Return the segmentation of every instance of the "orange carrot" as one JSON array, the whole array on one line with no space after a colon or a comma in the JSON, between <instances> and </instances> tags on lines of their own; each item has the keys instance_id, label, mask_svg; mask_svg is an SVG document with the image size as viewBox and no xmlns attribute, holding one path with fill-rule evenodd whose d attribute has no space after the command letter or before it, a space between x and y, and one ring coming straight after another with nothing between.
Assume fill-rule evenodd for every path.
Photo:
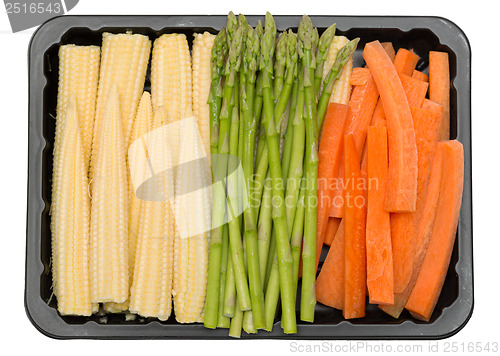
<instances>
[{"instance_id":1,"label":"orange carrot","mask_svg":"<svg viewBox=\"0 0 500 356\"><path fill-rule=\"evenodd\" d=\"M315 283L315 288L317 301L331 307L342 310L344 307L344 238L344 224L342 219L332 243L327 256Z\"/></svg>"},{"instance_id":2,"label":"orange carrot","mask_svg":"<svg viewBox=\"0 0 500 356\"><path fill-rule=\"evenodd\" d=\"M374 126L368 128L367 149L368 205L367 209L366 230L367 283L370 303L383 304L391 304L394 302L393 279L393 264L390 227L390 218L389 213L384 210L384 199L387 180L388 163L387 146L387 131L385 127L381 126Z\"/></svg>"},{"instance_id":3,"label":"orange carrot","mask_svg":"<svg viewBox=\"0 0 500 356\"><path fill-rule=\"evenodd\" d=\"M439 137L440 140L448 140L450 136L450 74L448 53L443 52L429 51L429 99L443 105L443 112Z\"/></svg>"},{"instance_id":4,"label":"orange carrot","mask_svg":"<svg viewBox=\"0 0 500 356\"><path fill-rule=\"evenodd\" d=\"M360 85L365 85L367 82L370 75L370 72L368 68L358 67L354 68L353 68L350 81L351 85L355 86Z\"/></svg>"},{"instance_id":5,"label":"orange carrot","mask_svg":"<svg viewBox=\"0 0 500 356\"><path fill-rule=\"evenodd\" d=\"M428 99L424 99L422 106L423 109L429 109L435 111L442 112L442 107L444 107L440 104L435 102Z\"/></svg>"},{"instance_id":6,"label":"orange carrot","mask_svg":"<svg viewBox=\"0 0 500 356\"><path fill-rule=\"evenodd\" d=\"M389 156L389 172L385 203L385 209L390 212L415 212L417 189L418 160L413 121L407 99L402 85L395 67L378 41L366 43L363 53L363 57L368 64L379 91L387 121Z\"/></svg>"},{"instance_id":7,"label":"orange carrot","mask_svg":"<svg viewBox=\"0 0 500 356\"><path fill-rule=\"evenodd\" d=\"M395 58L393 62L397 72L403 74L410 76L412 75L419 60L419 56L412 51L402 48L400 48L397 53Z\"/></svg>"},{"instance_id":8,"label":"orange carrot","mask_svg":"<svg viewBox=\"0 0 500 356\"><path fill-rule=\"evenodd\" d=\"M432 314L442 289L449 265L456 236L462 198L464 174L464 157L462 144L456 140L442 142L438 145L445 145L443 161L443 172L440 193L432 233L422 266L415 285L405 306L416 319L428 321Z\"/></svg>"},{"instance_id":9,"label":"orange carrot","mask_svg":"<svg viewBox=\"0 0 500 356\"><path fill-rule=\"evenodd\" d=\"M340 218L336 218L330 217L328 221L328 223L325 235L324 244L331 246L331 245L338 230L341 220Z\"/></svg>"},{"instance_id":10,"label":"orange carrot","mask_svg":"<svg viewBox=\"0 0 500 356\"><path fill-rule=\"evenodd\" d=\"M420 80L411 77L403 74L399 74L401 82L403 87L410 107L415 107L420 108L426 96L427 91L429 84Z\"/></svg>"},{"instance_id":11,"label":"orange carrot","mask_svg":"<svg viewBox=\"0 0 500 356\"><path fill-rule=\"evenodd\" d=\"M413 78L426 82L430 81L429 80L428 75L420 71L416 70L414 70L412 76Z\"/></svg>"},{"instance_id":12,"label":"orange carrot","mask_svg":"<svg viewBox=\"0 0 500 356\"><path fill-rule=\"evenodd\" d=\"M344 206L345 212L344 222L345 236L345 275L344 308L343 313L345 319L364 317L365 313L366 285L366 200L364 192L363 183L363 178L361 174L359 159L356 149L354 135L349 134L344 137L344 156L345 178L346 184L344 198L345 202Z\"/></svg>"},{"instance_id":13,"label":"orange carrot","mask_svg":"<svg viewBox=\"0 0 500 356\"><path fill-rule=\"evenodd\" d=\"M404 259L401 255L400 245L406 246L409 242L404 240L411 239L414 246L411 258L413 259L411 277L404 291L395 294L393 306L379 306L383 311L396 318L400 315L415 283L425 254L435 213L435 208L439 194L441 171L441 160L440 155L436 149L438 133L441 117L441 111L419 108L412 108L412 116L414 120L418 155L418 176L416 212L412 214L415 228L414 233L414 238L403 235L392 234L395 273L405 269L404 264L397 260L395 250L398 249L399 258ZM393 214L392 219L396 215L411 215L409 214ZM396 220L392 220L392 225L397 225ZM404 226L404 221L400 223Z\"/></svg>"},{"instance_id":14,"label":"orange carrot","mask_svg":"<svg viewBox=\"0 0 500 356\"><path fill-rule=\"evenodd\" d=\"M412 115L414 122L418 156L417 198L416 207L416 212L412 213L399 213L391 214L391 229L394 257L394 289L396 293L403 293L410 281L414 267L416 240L416 225L418 221L418 216L420 208L423 204L425 193L425 187L428 177L437 139L438 130L441 118L439 112L426 109L416 108L412 108Z\"/></svg>"},{"instance_id":15,"label":"orange carrot","mask_svg":"<svg viewBox=\"0 0 500 356\"><path fill-rule=\"evenodd\" d=\"M362 152L366 137L367 130L378 98L378 93L373 76L369 75L366 85L354 87L349 104L349 112L346 123L344 134L352 134L355 141L357 152ZM342 200L344 187L342 185L342 179L344 175L344 171L343 162L341 162L337 177L338 177L330 212L330 216L335 217L342 217Z\"/></svg>"},{"instance_id":16,"label":"orange carrot","mask_svg":"<svg viewBox=\"0 0 500 356\"><path fill-rule=\"evenodd\" d=\"M393 63L396 55L395 50L391 42L382 42L381 44L384 49L390 58Z\"/></svg>"},{"instance_id":17,"label":"orange carrot","mask_svg":"<svg viewBox=\"0 0 500 356\"><path fill-rule=\"evenodd\" d=\"M340 165L344 128L349 109L347 105L335 103L329 103L324 123L318 154L318 192L317 221L317 245L316 249L317 253L316 263L318 263L327 227L331 203L333 199L335 182L333 181L336 177Z\"/></svg>"}]
</instances>

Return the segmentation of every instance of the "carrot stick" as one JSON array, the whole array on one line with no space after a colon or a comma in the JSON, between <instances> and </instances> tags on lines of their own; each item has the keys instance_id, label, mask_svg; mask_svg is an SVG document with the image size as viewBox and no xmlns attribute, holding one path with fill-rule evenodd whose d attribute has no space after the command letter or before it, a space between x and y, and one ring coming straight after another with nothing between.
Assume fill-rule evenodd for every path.
<instances>
[{"instance_id":1,"label":"carrot stick","mask_svg":"<svg viewBox=\"0 0 500 356\"><path fill-rule=\"evenodd\" d=\"M330 217L328 221L327 230L326 229L324 244L331 246L341 221L341 219L340 218L336 218Z\"/></svg>"},{"instance_id":2,"label":"carrot stick","mask_svg":"<svg viewBox=\"0 0 500 356\"><path fill-rule=\"evenodd\" d=\"M420 80L411 77L404 74L400 74L400 79L408 101L409 107L415 107L420 108L426 96L427 91L429 84Z\"/></svg>"},{"instance_id":3,"label":"carrot stick","mask_svg":"<svg viewBox=\"0 0 500 356\"><path fill-rule=\"evenodd\" d=\"M413 78L426 82L430 81L429 80L428 75L420 71L416 70L414 70L412 76Z\"/></svg>"},{"instance_id":4,"label":"carrot stick","mask_svg":"<svg viewBox=\"0 0 500 356\"><path fill-rule=\"evenodd\" d=\"M363 57L368 64L379 91L387 121L389 156L389 172L385 203L385 210L392 212L413 212L416 208L418 161L413 121L404 90L395 67L378 41L366 43L363 53Z\"/></svg>"},{"instance_id":5,"label":"carrot stick","mask_svg":"<svg viewBox=\"0 0 500 356\"><path fill-rule=\"evenodd\" d=\"M367 82L370 75L370 72L368 68L358 67L354 68L353 68L350 81L351 85L355 86L358 85L365 85Z\"/></svg>"},{"instance_id":6,"label":"carrot stick","mask_svg":"<svg viewBox=\"0 0 500 356\"><path fill-rule=\"evenodd\" d=\"M428 321L432 314L442 289L449 265L456 235L462 198L464 174L464 160L462 144L456 140L442 142L438 145L444 145L443 172L440 193L432 233L422 266L415 285L405 306L416 319Z\"/></svg>"},{"instance_id":7,"label":"carrot stick","mask_svg":"<svg viewBox=\"0 0 500 356\"><path fill-rule=\"evenodd\" d=\"M366 230L367 283L370 303L381 304L392 304L394 301L393 278L393 265L390 226L390 214L384 210L384 199L387 180L388 163L387 146L387 131L385 127L381 126L374 126L368 128L367 149L368 205L367 209Z\"/></svg>"},{"instance_id":8,"label":"carrot stick","mask_svg":"<svg viewBox=\"0 0 500 356\"><path fill-rule=\"evenodd\" d=\"M423 109L429 109L435 111L437 111L441 113L442 111L443 106L440 104L435 102L428 99L424 99L422 106Z\"/></svg>"},{"instance_id":9,"label":"carrot stick","mask_svg":"<svg viewBox=\"0 0 500 356\"><path fill-rule=\"evenodd\" d=\"M345 280L344 303L343 316L347 319L363 317L365 313L366 285L366 216L367 208L363 185L364 183L360 168L359 159L356 149L354 135L349 134L344 137L344 155L345 177L346 184L344 197L345 202L344 206L345 212L344 222L345 236Z\"/></svg>"},{"instance_id":10,"label":"carrot stick","mask_svg":"<svg viewBox=\"0 0 500 356\"><path fill-rule=\"evenodd\" d=\"M378 98L378 93L373 76L370 75L365 85L354 87L349 104L350 108L345 127L344 134L352 134L355 141L357 152L362 152L366 137L367 130ZM340 184L336 184L330 214L331 217L342 217L343 213L342 200L344 187L342 185L342 179L344 175L344 171L343 162L341 162L337 181Z\"/></svg>"},{"instance_id":11,"label":"carrot stick","mask_svg":"<svg viewBox=\"0 0 500 356\"><path fill-rule=\"evenodd\" d=\"M395 68L398 73L403 74L410 76L412 75L420 57L413 52L403 48L400 48L397 53L395 59L393 60Z\"/></svg>"},{"instance_id":12,"label":"carrot stick","mask_svg":"<svg viewBox=\"0 0 500 356\"><path fill-rule=\"evenodd\" d=\"M415 237L413 238L392 233L395 274L406 267L395 257L402 258L399 246L409 244L404 240L412 238L414 247L411 277L404 291L395 294L393 306L379 306L383 311L396 318L400 315L415 283L425 254L435 213L435 208L439 194L441 171L441 166L439 154L436 150L437 140L441 117L441 112L433 110L412 108L412 116L414 120L418 154L418 176L416 212L412 214L414 219L415 230L414 231ZM392 225L397 224L392 220Z\"/></svg>"},{"instance_id":13,"label":"carrot stick","mask_svg":"<svg viewBox=\"0 0 500 356\"><path fill-rule=\"evenodd\" d=\"M339 219L340 223L326 258L324 262L315 284L316 297L318 302L331 307L342 310L344 306L344 240L345 242L344 225L343 220Z\"/></svg>"},{"instance_id":14,"label":"carrot stick","mask_svg":"<svg viewBox=\"0 0 500 356\"><path fill-rule=\"evenodd\" d=\"M448 140L450 136L450 74L448 53L444 52L430 51L429 54L429 99L443 105L443 113L440 130L439 139L442 140Z\"/></svg>"},{"instance_id":15,"label":"carrot stick","mask_svg":"<svg viewBox=\"0 0 500 356\"><path fill-rule=\"evenodd\" d=\"M392 62L394 62L396 55L395 50L391 42L382 42L381 44L384 49L390 58Z\"/></svg>"},{"instance_id":16,"label":"carrot stick","mask_svg":"<svg viewBox=\"0 0 500 356\"><path fill-rule=\"evenodd\" d=\"M336 177L340 165L344 128L349 109L347 105L335 103L330 103L328 107L324 122L318 154L318 194L317 221L317 228L316 265L318 263L327 227L331 203L333 199L335 182L333 181Z\"/></svg>"}]
</instances>

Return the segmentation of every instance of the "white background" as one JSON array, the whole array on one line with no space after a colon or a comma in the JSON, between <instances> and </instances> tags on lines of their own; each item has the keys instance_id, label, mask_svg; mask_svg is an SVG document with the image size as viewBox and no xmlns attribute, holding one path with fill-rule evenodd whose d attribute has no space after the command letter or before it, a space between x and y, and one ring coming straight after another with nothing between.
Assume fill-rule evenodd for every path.
<instances>
[{"instance_id":1,"label":"white background","mask_svg":"<svg viewBox=\"0 0 500 356\"><path fill-rule=\"evenodd\" d=\"M141 0L135 1L115 0L111 1L82 0L70 14L225 14L230 10L247 14L262 14L267 10L274 14L377 15L438 15L450 19L463 29L469 39L472 49L472 119L473 141L474 251L475 306L473 315L467 326L455 336L438 344L442 352L445 342L500 342L498 327L499 234L498 229L500 196L498 187L500 171L498 162L500 119L498 112L500 93L498 25L498 10L492 6L495 1L387 1L341 0L313 1L269 1L251 0L239 5L236 1L155 1ZM1 309L0 335L2 352L30 352L47 355L69 353L76 355L111 352L122 355L143 353L167 355L196 352L200 353L275 354L289 353L293 348L288 341L220 341L57 341L42 335L28 321L23 307L25 251L27 156L27 109L28 103L27 48L33 29L12 35L4 7L0 5L0 43L2 50L0 58L0 113L3 137L0 141L1 166L0 183L3 192L0 207L0 228L4 243L0 259L1 283L0 301ZM397 345L422 345L425 352L429 346L428 342L386 342L369 343L381 347L389 344L395 349ZM315 343L301 342L301 348ZM338 345L348 345L339 341Z\"/></svg>"}]
</instances>

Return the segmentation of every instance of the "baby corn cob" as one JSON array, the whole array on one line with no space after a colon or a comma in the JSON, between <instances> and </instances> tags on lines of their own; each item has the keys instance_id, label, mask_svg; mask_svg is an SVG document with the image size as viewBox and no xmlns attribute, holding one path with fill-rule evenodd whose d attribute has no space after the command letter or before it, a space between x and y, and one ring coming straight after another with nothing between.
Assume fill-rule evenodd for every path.
<instances>
[{"instance_id":1,"label":"baby corn cob","mask_svg":"<svg viewBox=\"0 0 500 356\"><path fill-rule=\"evenodd\" d=\"M99 74L99 80L94 129L94 142L92 147L93 151L97 142L96 136L99 131L99 127L104 115L105 106L108 101L108 97L112 83L116 84L119 92L119 102L124 140L124 148L128 147L129 140L139 101L143 91L145 77L147 69L151 46L151 42L148 37L138 34L118 34L104 33L103 37L101 62ZM94 164L95 163L91 162L91 176L92 178Z\"/></svg>"},{"instance_id":2,"label":"baby corn cob","mask_svg":"<svg viewBox=\"0 0 500 356\"><path fill-rule=\"evenodd\" d=\"M206 291L206 286L208 270L208 258L209 232L211 228L211 222L209 189L205 188L211 181L211 176L204 160L199 159L203 154L203 144L198 132L198 128L195 121L187 119L180 122L180 130L183 136L182 143L179 148L180 162L187 162L178 166L176 181L176 199L175 203L176 231L174 245L174 270L173 295L176 320L181 323L202 322ZM186 228L182 230L185 235L181 237L181 228ZM191 218L196 215L196 219Z\"/></svg>"},{"instance_id":3,"label":"baby corn cob","mask_svg":"<svg viewBox=\"0 0 500 356\"><path fill-rule=\"evenodd\" d=\"M353 59L351 57L343 68L338 78L334 84L332 93L330 97L330 102L338 103L347 105L349 101L351 92L351 86L350 81L353 65ZM323 81L326 78L336 58L338 51L344 47L349 41L345 36L335 36L330 45L326 61L325 61L323 73Z\"/></svg>"},{"instance_id":4,"label":"baby corn cob","mask_svg":"<svg viewBox=\"0 0 500 356\"><path fill-rule=\"evenodd\" d=\"M113 85L110 90L99 130L91 157L95 168L92 186L92 193L90 237L90 253L91 296L92 302L124 302L128 298L129 290L128 265L128 207L126 162L124 141L121 124L120 109L117 86Z\"/></svg>"},{"instance_id":5,"label":"baby corn cob","mask_svg":"<svg viewBox=\"0 0 500 356\"><path fill-rule=\"evenodd\" d=\"M208 100L211 84L211 52L214 44L215 36L205 31L203 34L195 34L194 37L192 53L192 77L193 115L196 117L205 152L210 163L210 134L209 109Z\"/></svg>"},{"instance_id":6,"label":"baby corn cob","mask_svg":"<svg viewBox=\"0 0 500 356\"><path fill-rule=\"evenodd\" d=\"M59 50L59 80L57 104L57 117L64 117L63 111L67 105L71 96L74 95L79 119L79 126L82 137L82 145L84 156L84 161L88 171L92 141L99 72L100 47L96 46L78 46L70 44L61 46Z\"/></svg>"},{"instance_id":7,"label":"baby corn cob","mask_svg":"<svg viewBox=\"0 0 500 356\"><path fill-rule=\"evenodd\" d=\"M178 119L192 116L192 88L191 57L187 40L185 34L165 34L155 40L153 48L151 70L151 89L153 108L154 111L160 105L165 107L168 119Z\"/></svg>"},{"instance_id":8,"label":"baby corn cob","mask_svg":"<svg viewBox=\"0 0 500 356\"><path fill-rule=\"evenodd\" d=\"M129 222L128 245L129 277L129 285L132 286L134 269L137 238L139 231L139 224L142 200L137 197L131 180L130 171L134 171L147 169L145 162L131 162L127 160L129 168L127 172L128 179L129 213L128 218ZM153 114L152 110L151 97L149 92L144 92L142 96L139 104L130 139L130 144L139 139L149 131L153 123ZM127 310L129 306L129 300L123 303L105 303L104 307L107 312L114 313L121 312Z\"/></svg>"},{"instance_id":9,"label":"baby corn cob","mask_svg":"<svg viewBox=\"0 0 500 356\"><path fill-rule=\"evenodd\" d=\"M169 199L160 201L142 201L134 270L133 284L131 290L129 311L145 317L156 317L162 320L167 320L171 313L172 299L173 245L175 231L174 226L174 213ZM155 155L155 159L168 160L167 148L168 142L164 136L156 134L148 135L147 148L149 156ZM169 171L148 183L147 192L149 196L172 190L173 185L173 176ZM155 111L153 128L156 129L166 122L166 113L164 108L160 106Z\"/></svg>"},{"instance_id":10,"label":"baby corn cob","mask_svg":"<svg viewBox=\"0 0 500 356\"><path fill-rule=\"evenodd\" d=\"M88 191L87 169L79 126L75 95L70 95L64 113L57 116L57 124L54 155L51 218L52 244L52 269L54 293L58 300L57 307L59 312L64 315L83 315L88 316L92 314L93 309L90 297L89 258L89 224L90 202Z\"/></svg>"}]
</instances>

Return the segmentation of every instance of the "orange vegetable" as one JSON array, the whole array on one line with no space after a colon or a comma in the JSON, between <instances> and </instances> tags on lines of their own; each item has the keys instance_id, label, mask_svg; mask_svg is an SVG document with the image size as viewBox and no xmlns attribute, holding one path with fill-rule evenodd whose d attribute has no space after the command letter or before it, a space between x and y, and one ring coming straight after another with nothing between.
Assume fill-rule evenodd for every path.
<instances>
[{"instance_id":1,"label":"orange vegetable","mask_svg":"<svg viewBox=\"0 0 500 356\"><path fill-rule=\"evenodd\" d=\"M412 76L413 78L426 82L429 80L428 75L420 71L416 70L414 70Z\"/></svg>"},{"instance_id":2,"label":"orange vegetable","mask_svg":"<svg viewBox=\"0 0 500 356\"><path fill-rule=\"evenodd\" d=\"M417 143L419 171L418 176L416 213L410 214L393 214L391 218L392 225L397 225L397 221L392 218L397 215L412 215L414 223L410 226L416 226L411 236L392 234L395 272L405 270L405 265L396 259L396 255L403 259L400 246L409 244L406 240L411 239L413 247L411 256L412 265L411 277L405 289L401 292L396 292L393 306L379 306L382 310L396 318L398 318L404 307L417 278L426 250L435 213L435 208L439 194L441 171L441 161L440 154L436 150L438 131L440 126L441 112L420 108L412 108L412 114L414 121ZM394 251L398 249L398 254ZM401 224L406 223L402 220Z\"/></svg>"},{"instance_id":3,"label":"orange vegetable","mask_svg":"<svg viewBox=\"0 0 500 356\"><path fill-rule=\"evenodd\" d=\"M392 62L394 62L396 55L395 50L391 42L382 42L381 44L384 49L390 58Z\"/></svg>"},{"instance_id":4,"label":"orange vegetable","mask_svg":"<svg viewBox=\"0 0 500 356\"><path fill-rule=\"evenodd\" d=\"M330 248L327 256L324 262L315 284L316 297L318 302L334 308L342 310L344 307L344 244L345 240L343 219L341 221Z\"/></svg>"},{"instance_id":5,"label":"orange vegetable","mask_svg":"<svg viewBox=\"0 0 500 356\"><path fill-rule=\"evenodd\" d=\"M354 68L353 68L350 81L351 85L355 86L358 85L365 85L367 82L370 75L370 72L368 68L358 67Z\"/></svg>"},{"instance_id":6,"label":"orange vegetable","mask_svg":"<svg viewBox=\"0 0 500 356\"><path fill-rule=\"evenodd\" d=\"M435 111L442 112L442 105L428 99L424 99L422 106L423 109L429 109Z\"/></svg>"},{"instance_id":7,"label":"orange vegetable","mask_svg":"<svg viewBox=\"0 0 500 356\"><path fill-rule=\"evenodd\" d=\"M399 74L401 82L403 87L410 107L415 107L420 108L426 96L427 91L429 84L420 80L411 77L404 74Z\"/></svg>"},{"instance_id":8,"label":"orange vegetable","mask_svg":"<svg viewBox=\"0 0 500 356\"><path fill-rule=\"evenodd\" d=\"M324 122L318 154L318 196L317 219L317 245L316 249L317 253L316 263L318 263L327 227L331 203L333 198L335 182L333 181L336 177L340 165L343 140L343 132L349 109L347 105L333 103L329 103Z\"/></svg>"},{"instance_id":9,"label":"orange vegetable","mask_svg":"<svg viewBox=\"0 0 500 356\"><path fill-rule=\"evenodd\" d=\"M450 74L448 53L444 52L430 51L429 54L429 99L443 105L443 112L439 136L439 140L448 140L450 136Z\"/></svg>"},{"instance_id":10,"label":"orange vegetable","mask_svg":"<svg viewBox=\"0 0 500 356\"><path fill-rule=\"evenodd\" d=\"M367 149L368 205L367 209L366 228L366 238L367 282L370 303L381 304L392 304L394 301L393 278L393 263L390 226L390 214L384 210L384 201L387 178L388 165L387 144L387 131L385 127L381 126L374 126L368 128Z\"/></svg>"},{"instance_id":11,"label":"orange vegetable","mask_svg":"<svg viewBox=\"0 0 500 356\"><path fill-rule=\"evenodd\" d=\"M370 75L365 85L354 87L349 104L349 112L346 123L344 134L352 134L355 141L357 152L362 152L366 137L367 130L378 98L378 91L373 76ZM337 182L334 193L333 202L330 212L330 216L335 217L342 217L342 208L343 186L342 181L344 174L343 162L341 162L337 177Z\"/></svg>"},{"instance_id":12,"label":"orange vegetable","mask_svg":"<svg viewBox=\"0 0 500 356\"><path fill-rule=\"evenodd\" d=\"M360 163L355 144L354 135L349 134L344 137L344 160L346 185L345 190L344 218L345 240L345 274L344 307L343 314L345 319L359 318L365 316L366 282L366 216L367 208L366 199L362 185L363 181L360 168Z\"/></svg>"},{"instance_id":13,"label":"orange vegetable","mask_svg":"<svg viewBox=\"0 0 500 356\"><path fill-rule=\"evenodd\" d=\"M439 145L444 145L443 162L443 171L439 198L432 233L422 266L415 285L405 306L416 319L428 321L432 314L442 289L450 261L456 235L462 198L464 174L464 157L462 144L456 140L440 142Z\"/></svg>"},{"instance_id":14,"label":"orange vegetable","mask_svg":"<svg viewBox=\"0 0 500 356\"><path fill-rule=\"evenodd\" d=\"M413 52L403 48L400 48L397 53L395 59L393 60L395 68L398 73L403 74L410 76L412 75L415 69L420 57Z\"/></svg>"},{"instance_id":15,"label":"orange vegetable","mask_svg":"<svg viewBox=\"0 0 500 356\"><path fill-rule=\"evenodd\" d=\"M385 203L385 210L392 212L414 212L416 207L418 160L413 121L404 90L394 65L378 41L366 43L363 56L369 66L382 100L387 121L389 156L389 171Z\"/></svg>"},{"instance_id":16,"label":"orange vegetable","mask_svg":"<svg viewBox=\"0 0 500 356\"><path fill-rule=\"evenodd\" d=\"M340 218L336 218L330 217L328 221L328 223L325 235L324 244L331 246L331 245L338 230L341 220Z\"/></svg>"}]
</instances>

